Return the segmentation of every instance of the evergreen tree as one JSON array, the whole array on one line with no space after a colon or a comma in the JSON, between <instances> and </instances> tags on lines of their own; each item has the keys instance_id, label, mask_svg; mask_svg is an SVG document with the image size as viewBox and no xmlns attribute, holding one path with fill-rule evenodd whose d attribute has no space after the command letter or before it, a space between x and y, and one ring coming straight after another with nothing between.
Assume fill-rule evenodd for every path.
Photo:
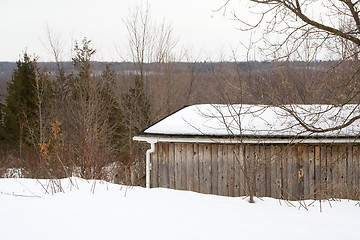
<instances>
[{"instance_id":1,"label":"evergreen tree","mask_svg":"<svg viewBox=\"0 0 360 240\"><path fill-rule=\"evenodd\" d=\"M133 161L134 156L137 151L132 140L132 137L151 123L151 119L150 115L151 111L151 106L149 98L145 91L143 79L141 79L141 76L135 76L135 83L134 87L131 87L127 93L123 94L121 99L123 107L121 112L122 114L121 118L123 123L128 129L123 137L128 140L129 161Z\"/></svg>"},{"instance_id":2,"label":"evergreen tree","mask_svg":"<svg viewBox=\"0 0 360 240\"><path fill-rule=\"evenodd\" d=\"M94 54L97 51L91 47L91 41L84 38L80 44L76 43L74 49L75 56L73 58L75 72L69 78L67 82L67 87L69 90L69 95L67 99L67 103L69 116L65 121L67 132L72 134L67 134L69 142L73 147L75 155L75 159L74 164L79 167L82 177L87 178L94 178L101 174L102 167L113 161L117 150L116 142L114 136L117 129L116 114L113 110L117 108L111 85L114 81L115 73L108 68L106 69L101 78L97 77L92 73L91 58Z\"/></svg>"},{"instance_id":3,"label":"evergreen tree","mask_svg":"<svg viewBox=\"0 0 360 240\"><path fill-rule=\"evenodd\" d=\"M116 87L115 78L116 80L116 74L114 70L112 70L109 64L106 64L105 67L102 72L101 77L101 81L102 85L100 86L101 90L102 99L103 99L106 105L109 110L109 122L111 126L114 126L115 130L115 134L114 138L118 138L123 130L123 126L119 123L119 119L121 118L121 113L119 103L116 98L114 90Z\"/></svg>"},{"instance_id":4,"label":"evergreen tree","mask_svg":"<svg viewBox=\"0 0 360 240\"><path fill-rule=\"evenodd\" d=\"M15 144L19 144L20 150L23 143L31 144L31 134L29 129L37 129L36 113L38 105L38 101L36 93L36 75L38 70L36 60L37 59L31 59L25 52L23 58L17 62L17 68L13 72L12 79L8 84L7 90L8 94L6 101L4 122L5 130L5 138L8 143Z\"/></svg>"}]
</instances>

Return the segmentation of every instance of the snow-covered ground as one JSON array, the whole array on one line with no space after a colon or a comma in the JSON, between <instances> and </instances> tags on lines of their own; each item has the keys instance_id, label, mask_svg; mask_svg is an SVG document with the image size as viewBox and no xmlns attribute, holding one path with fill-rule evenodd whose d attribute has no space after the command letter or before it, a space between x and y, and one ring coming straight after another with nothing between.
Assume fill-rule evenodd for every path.
<instances>
[{"instance_id":1,"label":"snow-covered ground","mask_svg":"<svg viewBox=\"0 0 360 240\"><path fill-rule=\"evenodd\" d=\"M258 199L255 204L248 203L246 199L225 197L164 189L146 189L139 187L129 187L98 181L88 181L76 178L72 180L75 186L69 185L69 179L62 180L61 186L65 192L51 193L59 188L51 188L48 180L20 179L0 179L0 239L34 239L38 240L59 239L177 239L280 239L299 239L303 240L314 239L360 239L360 208L358 202L345 200L326 202L322 202L322 213L318 201L306 208L300 207L298 202L292 202L296 207L279 200L268 198ZM306 201L307 206L314 201Z\"/></svg>"}]
</instances>

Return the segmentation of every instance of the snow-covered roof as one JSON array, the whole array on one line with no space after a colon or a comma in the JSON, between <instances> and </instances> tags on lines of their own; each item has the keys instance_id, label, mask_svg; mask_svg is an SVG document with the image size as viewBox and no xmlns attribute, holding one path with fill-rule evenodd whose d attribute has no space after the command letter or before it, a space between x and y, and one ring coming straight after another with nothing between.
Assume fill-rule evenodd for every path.
<instances>
[{"instance_id":1,"label":"snow-covered roof","mask_svg":"<svg viewBox=\"0 0 360 240\"><path fill-rule=\"evenodd\" d=\"M353 137L357 137L360 132L360 120L355 120L350 124L340 129L335 129L331 131L321 131L336 127L346 123L351 119L360 115L360 107L357 105L346 105L341 107L337 107L332 105L288 105L284 106L252 105L239 104L235 105L215 104L201 104L186 107L166 117L143 131L140 135L159 135L182 136L231 136L258 137ZM305 125L311 129L305 129Z\"/></svg>"}]
</instances>

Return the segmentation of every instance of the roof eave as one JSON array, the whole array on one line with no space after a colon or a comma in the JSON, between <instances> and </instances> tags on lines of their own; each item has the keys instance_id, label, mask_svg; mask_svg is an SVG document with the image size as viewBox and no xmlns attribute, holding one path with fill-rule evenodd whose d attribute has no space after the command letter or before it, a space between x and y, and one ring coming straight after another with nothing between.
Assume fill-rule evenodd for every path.
<instances>
[{"instance_id":1,"label":"roof eave","mask_svg":"<svg viewBox=\"0 0 360 240\"><path fill-rule=\"evenodd\" d=\"M246 136L206 135L179 135L157 134L150 134L141 134L138 136L133 137L133 141L153 142L196 143L209 143L232 144L238 143L255 144L291 144L300 143L315 144L348 143L360 143L360 139L358 137L350 136L325 137L323 136L286 136L282 135L278 136L252 136L248 135Z\"/></svg>"}]
</instances>

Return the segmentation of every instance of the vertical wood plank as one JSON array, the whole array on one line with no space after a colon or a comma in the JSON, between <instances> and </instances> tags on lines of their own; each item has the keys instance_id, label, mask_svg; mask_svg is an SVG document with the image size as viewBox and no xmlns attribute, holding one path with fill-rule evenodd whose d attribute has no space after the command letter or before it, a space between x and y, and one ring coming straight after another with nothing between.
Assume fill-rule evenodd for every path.
<instances>
[{"instance_id":1,"label":"vertical wood plank","mask_svg":"<svg viewBox=\"0 0 360 240\"><path fill-rule=\"evenodd\" d=\"M351 145L350 144L347 148L347 162L346 167L347 165L346 176L346 181L348 192L349 198L351 198L353 197L354 187L354 174L353 169L354 171L353 154L353 146Z\"/></svg>"},{"instance_id":2,"label":"vertical wood plank","mask_svg":"<svg viewBox=\"0 0 360 240\"><path fill-rule=\"evenodd\" d=\"M303 148L303 179L304 191L303 189L304 194L304 198L307 199L310 197L310 185L309 168L309 147L308 145L304 145Z\"/></svg>"},{"instance_id":3,"label":"vertical wood plank","mask_svg":"<svg viewBox=\"0 0 360 240\"><path fill-rule=\"evenodd\" d=\"M309 193L312 199L313 197L314 199L315 189L315 147L311 145L312 146L309 146L309 182Z\"/></svg>"},{"instance_id":4,"label":"vertical wood plank","mask_svg":"<svg viewBox=\"0 0 360 240\"><path fill-rule=\"evenodd\" d=\"M234 145L228 145L227 160L227 180L228 192L228 196L234 196Z\"/></svg>"},{"instance_id":5,"label":"vertical wood plank","mask_svg":"<svg viewBox=\"0 0 360 240\"><path fill-rule=\"evenodd\" d=\"M217 157L218 155L218 145L216 144L212 144L211 147L211 193L214 194L218 194L218 168L219 162Z\"/></svg>"},{"instance_id":6,"label":"vertical wood plank","mask_svg":"<svg viewBox=\"0 0 360 240\"><path fill-rule=\"evenodd\" d=\"M329 197L331 197L333 193L333 186L332 169L332 147L333 147L332 145L328 145L326 149L326 195Z\"/></svg>"},{"instance_id":7,"label":"vertical wood plank","mask_svg":"<svg viewBox=\"0 0 360 240\"><path fill-rule=\"evenodd\" d=\"M222 171L223 177L223 194L221 195L228 196L229 196L228 179L228 169L227 171L228 163L228 145L226 144L224 144L222 150L222 155L223 167Z\"/></svg>"},{"instance_id":8,"label":"vertical wood plank","mask_svg":"<svg viewBox=\"0 0 360 240\"><path fill-rule=\"evenodd\" d=\"M259 196L260 194L259 195L260 187L259 189L260 177L260 173L259 169L260 161L260 151L259 144L255 144L257 145L253 145L254 157L253 161L252 159L253 165L253 171L254 179L253 177L254 182L254 186L255 196Z\"/></svg>"},{"instance_id":9,"label":"vertical wood plank","mask_svg":"<svg viewBox=\"0 0 360 240\"><path fill-rule=\"evenodd\" d=\"M161 152L162 158L162 170L160 174L161 174L162 180L162 187L167 188L169 188L169 143L162 143L162 154Z\"/></svg>"},{"instance_id":10,"label":"vertical wood plank","mask_svg":"<svg viewBox=\"0 0 360 240\"><path fill-rule=\"evenodd\" d=\"M224 196L225 191L224 176L224 168L223 151L223 146L225 145L218 145L218 151L217 155L218 163L218 194Z\"/></svg>"},{"instance_id":11,"label":"vertical wood plank","mask_svg":"<svg viewBox=\"0 0 360 240\"><path fill-rule=\"evenodd\" d=\"M327 176L327 145L326 147L325 145L320 147L320 169L321 167L320 174L320 194L321 198L326 198L327 196L326 197L327 180L326 182Z\"/></svg>"},{"instance_id":12,"label":"vertical wood plank","mask_svg":"<svg viewBox=\"0 0 360 240\"><path fill-rule=\"evenodd\" d=\"M303 199L304 197L304 167L303 150L303 146L302 144L298 144L296 148L297 166L296 174L297 176L297 191L296 195L298 199Z\"/></svg>"},{"instance_id":13,"label":"vertical wood plank","mask_svg":"<svg viewBox=\"0 0 360 240\"><path fill-rule=\"evenodd\" d=\"M255 169L256 161L255 156L256 158L255 149L255 145L246 145L245 148L245 157L246 165L245 172L246 176L245 177L247 180L247 186L246 191L247 189L247 195L250 196L250 190L255 197L256 195L256 180Z\"/></svg>"},{"instance_id":14,"label":"vertical wood plank","mask_svg":"<svg viewBox=\"0 0 360 240\"><path fill-rule=\"evenodd\" d=\"M282 145L281 148L280 156L281 160L281 186L282 190L281 193L283 198L288 199L289 199L288 193L289 191L288 183L289 179L288 172L289 165L288 161L289 153L288 155L289 147L286 145Z\"/></svg>"},{"instance_id":15,"label":"vertical wood plank","mask_svg":"<svg viewBox=\"0 0 360 240\"><path fill-rule=\"evenodd\" d=\"M151 168L151 187L154 188L158 187L158 159L159 147L160 143L157 143L155 147L155 151L152 155Z\"/></svg>"},{"instance_id":16,"label":"vertical wood plank","mask_svg":"<svg viewBox=\"0 0 360 240\"><path fill-rule=\"evenodd\" d=\"M235 145L234 148L234 196L236 197L240 196L240 184L241 186L240 179L241 170L240 166L239 145Z\"/></svg>"},{"instance_id":17,"label":"vertical wood plank","mask_svg":"<svg viewBox=\"0 0 360 240\"><path fill-rule=\"evenodd\" d=\"M186 155L186 164L187 180L187 184L186 182L187 188L185 189L192 191L194 191L194 169L193 152L193 144L187 144L185 145Z\"/></svg>"},{"instance_id":18,"label":"vertical wood plank","mask_svg":"<svg viewBox=\"0 0 360 240\"><path fill-rule=\"evenodd\" d=\"M291 146L289 149L288 156L289 156L288 160L289 164L288 172L289 182L288 189L289 187L289 195L290 193L289 199L296 200L298 200L298 161L297 150L297 146Z\"/></svg>"},{"instance_id":19,"label":"vertical wood plank","mask_svg":"<svg viewBox=\"0 0 360 240\"><path fill-rule=\"evenodd\" d=\"M271 197L271 147L268 145L266 145L264 146L265 150L265 196L267 197Z\"/></svg>"},{"instance_id":20,"label":"vertical wood plank","mask_svg":"<svg viewBox=\"0 0 360 240\"><path fill-rule=\"evenodd\" d=\"M171 189L175 189L175 148L174 143L169 143L169 186Z\"/></svg>"},{"instance_id":21,"label":"vertical wood plank","mask_svg":"<svg viewBox=\"0 0 360 240\"><path fill-rule=\"evenodd\" d=\"M194 191L199 192L200 192L200 182L199 165L199 144L194 144L194 146L193 151L194 149L193 156L193 163L194 185Z\"/></svg>"},{"instance_id":22,"label":"vertical wood plank","mask_svg":"<svg viewBox=\"0 0 360 240\"><path fill-rule=\"evenodd\" d=\"M245 158L245 148L243 144L240 144L239 147L239 167L240 168L239 177L240 196L245 196L246 194L246 183L244 170Z\"/></svg>"},{"instance_id":23,"label":"vertical wood plank","mask_svg":"<svg viewBox=\"0 0 360 240\"><path fill-rule=\"evenodd\" d=\"M340 181L339 166L339 146L335 145L333 145L332 148L332 163L331 167L332 179L333 192L332 192L331 196L338 198L342 197L341 196L340 191L341 190L339 186L340 186L339 181Z\"/></svg>"},{"instance_id":24,"label":"vertical wood plank","mask_svg":"<svg viewBox=\"0 0 360 240\"><path fill-rule=\"evenodd\" d=\"M320 189L320 182L321 178L320 174L321 170L320 161L320 146L315 146L314 166L314 174L315 180L314 178L315 190L314 188L316 198L319 199L319 196L318 196Z\"/></svg>"},{"instance_id":25,"label":"vertical wood plank","mask_svg":"<svg viewBox=\"0 0 360 240\"><path fill-rule=\"evenodd\" d=\"M211 144L205 144L204 149L204 168L203 166L204 174L204 182L205 180L204 190L206 194L210 194L211 192Z\"/></svg>"},{"instance_id":26,"label":"vertical wood plank","mask_svg":"<svg viewBox=\"0 0 360 240\"><path fill-rule=\"evenodd\" d=\"M279 155L279 146L273 145L271 147L271 178L272 182L271 187L271 197L278 198L280 198L281 192L281 178L280 165L280 161L278 157Z\"/></svg>"},{"instance_id":27,"label":"vertical wood plank","mask_svg":"<svg viewBox=\"0 0 360 240\"><path fill-rule=\"evenodd\" d=\"M339 146L339 175L340 184L339 188L340 192L340 197L343 198L348 198L348 190L346 180L347 176L346 175L347 166L346 168L347 158L347 146L343 145Z\"/></svg>"},{"instance_id":28,"label":"vertical wood plank","mask_svg":"<svg viewBox=\"0 0 360 240\"><path fill-rule=\"evenodd\" d=\"M359 146L355 145L354 144L353 150L353 154L354 172L354 199L358 199L360 196L359 197L360 191L360 158L359 154L360 154L359 150Z\"/></svg>"},{"instance_id":29,"label":"vertical wood plank","mask_svg":"<svg viewBox=\"0 0 360 240\"><path fill-rule=\"evenodd\" d=\"M294 171L295 173L296 171L296 156L294 151L295 147L292 145L288 145L287 147L286 145L287 151L287 187L288 199L293 200L295 200L295 193L294 195L297 179L293 177L295 177Z\"/></svg>"},{"instance_id":30,"label":"vertical wood plank","mask_svg":"<svg viewBox=\"0 0 360 240\"><path fill-rule=\"evenodd\" d=\"M182 155L182 144L180 143L176 143L174 144L175 152L175 189L181 190L182 188L182 184L181 186L182 180L181 181L182 176L181 165L182 159L181 161Z\"/></svg>"},{"instance_id":31,"label":"vertical wood plank","mask_svg":"<svg viewBox=\"0 0 360 240\"><path fill-rule=\"evenodd\" d=\"M303 199L304 197L304 166L303 151L303 147L300 143L296 148L297 166L297 172L296 170L297 180L297 191L296 195L298 199Z\"/></svg>"},{"instance_id":32,"label":"vertical wood plank","mask_svg":"<svg viewBox=\"0 0 360 240\"><path fill-rule=\"evenodd\" d=\"M158 145L157 162L158 162L157 167L157 177L158 187L163 187L163 180L162 176L163 166L163 143L159 142Z\"/></svg>"},{"instance_id":33,"label":"vertical wood plank","mask_svg":"<svg viewBox=\"0 0 360 240\"><path fill-rule=\"evenodd\" d=\"M250 157L251 155L250 146L246 144L245 146L244 144L244 157L245 155L244 161L244 165L243 169L244 175L244 191L246 196L249 196L249 189L251 186L251 180L250 173L251 169L249 165L250 165Z\"/></svg>"},{"instance_id":34,"label":"vertical wood plank","mask_svg":"<svg viewBox=\"0 0 360 240\"><path fill-rule=\"evenodd\" d=\"M199 187L200 193L205 193L205 184L204 167L204 144L199 144L199 180L200 178Z\"/></svg>"},{"instance_id":35,"label":"vertical wood plank","mask_svg":"<svg viewBox=\"0 0 360 240\"><path fill-rule=\"evenodd\" d=\"M297 147L297 167L297 183L298 185L297 196L299 199L303 199L304 197L304 162L303 153L304 145L299 144Z\"/></svg>"},{"instance_id":36,"label":"vertical wood plank","mask_svg":"<svg viewBox=\"0 0 360 240\"><path fill-rule=\"evenodd\" d=\"M258 152L256 164L256 170L257 180L256 184L257 192L257 196L262 197L266 196L265 184L266 180L265 171L266 164L265 159L265 145L260 145L260 144L256 147L256 151Z\"/></svg>"},{"instance_id":37,"label":"vertical wood plank","mask_svg":"<svg viewBox=\"0 0 360 240\"><path fill-rule=\"evenodd\" d=\"M184 143L180 145L182 149L181 152L181 174L182 174L181 178L181 182L182 190L187 190L187 157L186 145L188 145Z\"/></svg>"},{"instance_id":38,"label":"vertical wood plank","mask_svg":"<svg viewBox=\"0 0 360 240\"><path fill-rule=\"evenodd\" d=\"M158 148L158 152L157 156L158 164L157 176L158 182L158 187L164 187L163 184L163 175L162 175L164 163L163 156L163 145L165 144L160 142Z\"/></svg>"}]
</instances>

